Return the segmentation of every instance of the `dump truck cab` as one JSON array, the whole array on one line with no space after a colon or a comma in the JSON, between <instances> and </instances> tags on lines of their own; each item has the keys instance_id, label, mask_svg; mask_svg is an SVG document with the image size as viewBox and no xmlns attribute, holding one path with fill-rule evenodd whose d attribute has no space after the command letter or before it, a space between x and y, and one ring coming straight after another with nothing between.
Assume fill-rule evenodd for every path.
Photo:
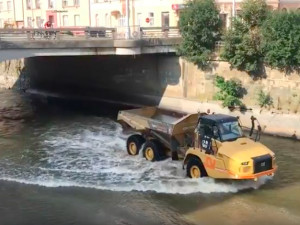
<instances>
[{"instance_id":1,"label":"dump truck cab","mask_svg":"<svg viewBox=\"0 0 300 225\"><path fill-rule=\"evenodd\" d=\"M194 178L209 176L214 178L233 179L256 179L261 176L266 175L272 175L275 171L277 167L275 163L275 156L273 152L265 146L260 143L245 136L243 133L241 125L236 117L220 114L203 115L199 119L195 131L194 146L187 150L184 160L184 167L186 164L187 170L187 176Z\"/></svg>"}]
</instances>

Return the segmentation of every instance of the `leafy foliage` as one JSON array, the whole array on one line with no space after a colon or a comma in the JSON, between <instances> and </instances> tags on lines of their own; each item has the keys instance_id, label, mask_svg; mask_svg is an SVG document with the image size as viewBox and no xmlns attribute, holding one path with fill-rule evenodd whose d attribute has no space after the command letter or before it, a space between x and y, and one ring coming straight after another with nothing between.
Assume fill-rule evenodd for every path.
<instances>
[{"instance_id":1,"label":"leafy foliage","mask_svg":"<svg viewBox=\"0 0 300 225\"><path fill-rule=\"evenodd\" d=\"M245 0L242 4L242 10L240 16L245 22L247 24L252 28L254 27L261 26L267 17L267 5L265 0Z\"/></svg>"},{"instance_id":2,"label":"leafy foliage","mask_svg":"<svg viewBox=\"0 0 300 225\"><path fill-rule=\"evenodd\" d=\"M262 38L260 27L267 16L267 5L265 0L245 0L242 4L242 11L239 17L238 17L233 21L232 26L225 35L224 39L225 45L221 57L229 62L233 68L237 68L237 69L251 73L257 73L261 66L263 61Z\"/></svg>"},{"instance_id":3,"label":"leafy foliage","mask_svg":"<svg viewBox=\"0 0 300 225\"><path fill-rule=\"evenodd\" d=\"M219 88L219 90L214 96L216 100L220 100L223 101L223 106L225 107L229 107L242 106L243 104L240 99L242 96L242 86L240 81L236 80L231 80L225 81L225 79L224 78L220 76L216 76L215 82L215 86Z\"/></svg>"},{"instance_id":4,"label":"leafy foliage","mask_svg":"<svg viewBox=\"0 0 300 225\"><path fill-rule=\"evenodd\" d=\"M188 2L187 3L186 8L182 12L180 16L179 25L180 30L183 40L177 50L179 55L196 64L201 67L207 66L213 52L215 46L215 42L220 39L221 21L219 17L219 12L213 0L193 0Z\"/></svg>"},{"instance_id":5,"label":"leafy foliage","mask_svg":"<svg viewBox=\"0 0 300 225\"><path fill-rule=\"evenodd\" d=\"M268 94L264 93L261 89L259 93L258 92L258 96L257 100L260 107L272 106L271 105L273 104L273 100L271 96L269 95L271 94Z\"/></svg>"},{"instance_id":6,"label":"leafy foliage","mask_svg":"<svg viewBox=\"0 0 300 225\"><path fill-rule=\"evenodd\" d=\"M287 71L298 70L300 69L300 11L296 12L273 12L268 18L265 23L263 27L263 31L264 39L263 46L265 50L265 63L271 67Z\"/></svg>"}]
</instances>

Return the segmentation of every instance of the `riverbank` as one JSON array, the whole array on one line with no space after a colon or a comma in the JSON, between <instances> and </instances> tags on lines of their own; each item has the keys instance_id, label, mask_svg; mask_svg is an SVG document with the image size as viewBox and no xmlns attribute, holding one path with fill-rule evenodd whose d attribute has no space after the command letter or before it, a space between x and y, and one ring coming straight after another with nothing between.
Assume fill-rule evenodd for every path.
<instances>
[{"instance_id":1,"label":"riverbank","mask_svg":"<svg viewBox=\"0 0 300 225\"><path fill-rule=\"evenodd\" d=\"M100 107L103 102L112 104L116 103L125 107L136 107L153 106L155 105L161 108L190 113L205 112L210 111L210 113L221 113L234 116L239 116L242 125L251 128L251 115L257 118L262 128L262 132L268 134L296 139L300 140L300 118L299 114L285 114L266 110L262 110L259 108L251 108L251 110L243 111L236 110L232 111L227 108L222 107L218 102L203 102L181 98L167 97L158 97L147 95L125 95L119 96L117 95L110 99L97 97L85 96L73 93L68 94L56 92L56 93L30 89L26 92L36 98L39 98L45 101L50 98L75 101L78 100L83 102L86 101L92 101L99 104Z\"/></svg>"},{"instance_id":2,"label":"riverbank","mask_svg":"<svg viewBox=\"0 0 300 225\"><path fill-rule=\"evenodd\" d=\"M300 139L300 118L299 114L287 114L269 111L258 108L253 108L249 110L242 112L238 110L232 111L227 108L225 108L215 102L202 102L185 99L165 97L160 99L159 107L164 108L180 111L191 113L200 112L207 112L208 109L211 112L227 114L239 117L243 126L251 127L251 116L256 117L260 124L262 128L263 133L269 134L298 139Z\"/></svg>"}]
</instances>

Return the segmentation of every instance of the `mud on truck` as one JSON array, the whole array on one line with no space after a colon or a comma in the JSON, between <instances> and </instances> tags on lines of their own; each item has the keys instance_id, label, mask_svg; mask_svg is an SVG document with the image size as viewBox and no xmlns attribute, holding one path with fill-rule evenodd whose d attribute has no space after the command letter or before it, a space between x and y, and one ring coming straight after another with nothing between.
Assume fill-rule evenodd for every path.
<instances>
[{"instance_id":1,"label":"mud on truck","mask_svg":"<svg viewBox=\"0 0 300 225\"><path fill-rule=\"evenodd\" d=\"M121 124L133 128L137 133L128 137L127 142L127 151L129 155L137 155L141 149L144 157L150 161L159 161L171 156L173 160L183 159L183 166L186 170L188 178L198 178L206 176L223 179L256 179L265 175L273 175L277 168L275 160L275 155L272 151L262 144L258 142L260 135L260 125L254 130L256 118L252 117L252 126L249 137L243 134L242 128L238 118L231 116L220 114L213 114L201 113L189 114L152 107L134 109L119 111L118 120ZM253 134L256 138L251 138Z\"/></svg>"}]
</instances>

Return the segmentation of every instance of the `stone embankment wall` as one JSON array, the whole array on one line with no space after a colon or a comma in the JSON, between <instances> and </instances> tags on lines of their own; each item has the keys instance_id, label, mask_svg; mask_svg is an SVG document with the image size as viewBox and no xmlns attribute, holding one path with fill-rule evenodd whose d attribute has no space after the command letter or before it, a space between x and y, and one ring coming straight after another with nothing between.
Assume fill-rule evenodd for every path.
<instances>
[{"instance_id":1,"label":"stone embankment wall","mask_svg":"<svg viewBox=\"0 0 300 225\"><path fill-rule=\"evenodd\" d=\"M0 88L3 89L9 89L13 87L19 78L21 72L24 66L24 60L11 60L9 61L5 61L0 63Z\"/></svg>"},{"instance_id":2,"label":"stone embankment wall","mask_svg":"<svg viewBox=\"0 0 300 225\"><path fill-rule=\"evenodd\" d=\"M29 68L25 67L25 62L24 58L19 60L12 60L0 62L0 89L25 89L29 87Z\"/></svg>"},{"instance_id":3,"label":"stone embankment wall","mask_svg":"<svg viewBox=\"0 0 300 225\"><path fill-rule=\"evenodd\" d=\"M273 106L268 110L279 113L300 113L300 74L294 73L290 74L286 74L277 70L273 70L269 68L265 68L265 73L263 77L251 77L246 73L234 69L230 69L230 65L226 62L214 62L212 67L210 70L204 71L200 70L193 64L180 59L179 61L174 60L174 64L178 64L181 69L181 73L180 79L177 85L168 85L164 94L167 97L181 97L189 99L196 100L203 102L212 102L214 94L219 90L214 85L215 74L222 76L226 79L237 79L241 81L246 93L244 96L243 101L248 107L258 107L258 94L262 89L265 93L269 93L273 100Z\"/></svg>"},{"instance_id":4,"label":"stone embankment wall","mask_svg":"<svg viewBox=\"0 0 300 225\"><path fill-rule=\"evenodd\" d=\"M194 65L174 55L160 54L162 55L116 56L57 57L37 57L19 61L1 62L0 67L0 87L25 89L30 86L37 89L72 95L106 99L131 103L136 103L144 105L159 104L163 107L176 109L184 111L204 111L209 108L215 112L230 113L227 109L222 108L219 102L212 101L214 94L219 90L213 85L216 74L229 79L239 79L246 91L243 101L246 106L253 109L245 113L233 112L232 114L241 116L244 124L248 124L249 116L254 115L260 119L265 132L289 136L300 137L300 74L286 74L266 67L263 78L252 78L246 73L235 70L231 70L229 64L225 62L213 62L211 69L204 71L200 70ZM270 94L273 99L273 106L269 109L262 109L258 106L257 95L260 90Z\"/></svg>"},{"instance_id":5,"label":"stone embankment wall","mask_svg":"<svg viewBox=\"0 0 300 225\"><path fill-rule=\"evenodd\" d=\"M21 128L23 119L31 117L33 112L29 102L21 95L16 92L5 91L5 89L15 89L19 90L24 89L29 85L28 79L28 75L25 68L24 60L12 60L10 61L5 61L0 63L0 135L9 135L13 133Z\"/></svg>"}]
</instances>

